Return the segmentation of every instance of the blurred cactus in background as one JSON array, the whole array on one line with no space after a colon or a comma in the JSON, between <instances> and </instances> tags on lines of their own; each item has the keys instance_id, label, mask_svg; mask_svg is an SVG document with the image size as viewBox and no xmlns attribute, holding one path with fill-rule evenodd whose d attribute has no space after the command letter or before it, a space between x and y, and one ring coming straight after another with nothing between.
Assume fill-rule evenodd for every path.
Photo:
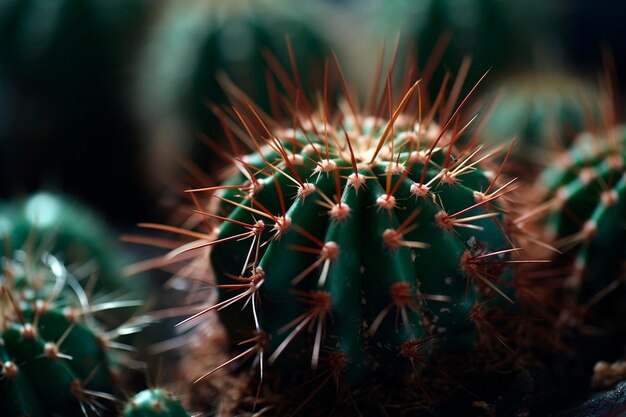
<instances>
[{"instance_id":1,"label":"blurred cactus in background","mask_svg":"<svg viewBox=\"0 0 626 417\"><path fill-rule=\"evenodd\" d=\"M0 360L2 365L0 383L0 405L3 416L11 417L80 416L111 414L115 408L117 392L113 371L120 363L119 353L128 348L114 340L119 336L137 331L138 327L129 322L119 327L108 327L96 317L109 311L137 305L141 302L116 300L100 303L91 298L88 287L83 287L59 259L45 251L35 250L17 250L0 256L1 271L0 276L0 306L3 312L0 329Z\"/></svg>"},{"instance_id":2,"label":"blurred cactus in background","mask_svg":"<svg viewBox=\"0 0 626 417\"><path fill-rule=\"evenodd\" d=\"M230 83L263 111L270 113L282 107L277 96L272 98L273 89L280 84L267 65L279 66L291 74L290 45L298 66L302 83L321 85L324 63L330 51L324 39L317 31L314 21L307 17L307 6L297 2L293 4L274 1L209 1L185 0L166 3L162 9L148 39L139 67L138 102L147 130L151 158L159 162L155 177L172 176L173 164L180 164L180 157L185 156L199 164L204 171L211 171L210 163L216 163L215 150L209 148L197 138L199 133L218 143L224 143L219 115L211 106L229 106L230 99L246 103L245 97L228 87ZM177 150L180 154L175 158L171 157Z\"/></svg>"},{"instance_id":3,"label":"blurred cactus in background","mask_svg":"<svg viewBox=\"0 0 626 417\"><path fill-rule=\"evenodd\" d=\"M0 258L0 307L3 313L0 329L0 357L3 377L0 381L0 408L10 416L113 416L117 408L121 387L126 388L135 375L129 370L143 367L143 361L150 360L144 345L154 339L151 333L136 335L154 322L138 312L146 313L150 299L142 276L124 277L122 270L133 258L122 249L113 232L97 215L76 201L61 195L39 192L24 201L0 204L0 235L4 249ZM142 357L135 356L135 351L141 351Z\"/></svg>"},{"instance_id":4,"label":"blurred cactus in background","mask_svg":"<svg viewBox=\"0 0 626 417\"><path fill-rule=\"evenodd\" d=\"M615 290L626 278L626 134L623 127L615 127L602 132L580 134L575 142L558 157L553 165L546 168L541 177L539 186L543 191L543 203L528 211L526 218L543 213L545 233L563 254L555 254L555 267L567 267L567 277L563 289L575 297L566 299L570 303L564 307L569 310L576 309L580 302L587 302L596 297L605 297ZM615 318L606 318L606 322L614 322ZM619 300L617 305L624 305Z\"/></svg>"},{"instance_id":5,"label":"blurred cactus in background","mask_svg":"<svg viewBox=\"0 0 626 417\"><path fill-rule=\"evenodd\" d=\"M563 74L553 73L526 73L507 78L492 90L493 109L485 108L488 113L482 135L485 140L492 143L497 140L509 140L516 137L520 148L539 148L544 151L561 149L571 144L578 132L599 127L602 122L600 118L600 107L598 93L594 88L580 79Z\"/></svg>"},{"instance_id":6,"label":"blurred cactus in background","mask_svg":"<svg viewBox=\"0 0 626 417\"><path fill-rule=\"evenodd\" d=\"M501 76L535 67L549 53L550 43L550 31L542 23L548 16L549 7L540 7L535 1L521 2L502 0L394 0L389 2L381 2L377 3L386 21L386 31L391 34L398 32L414 44L417 55L417 65L427 81L434 80L429 85L431 100L435 98L446 73L457 74L468 70L468 79L475 80L491 69L488 82L494 84ZM471 58L471 65L467 68L463 68L464 58Z\"/></svg>"},{"instance_id":7,"label":"blurred cactus in background","mask_svg":"<svg viewBox=\"0 0 626 417\"><path fill-rule=\"evenodd\" d=\"M8 245L13 249L20 249L49 252L58 257L71 268L80 268L82 277L96 277L94 290L108 292L120 297L138 296L142 294L144 284L141 277L124 277L122 271L125 266L130 263L132 258L124 252L114 233L95 213L72 199L51 193L40 192L17 204L3 204L0 208L0 232L5 238Z\"/></svg>"},{"instance_id":8,"label":"blurred cactus in background","mask_svg":"<svg viewBox=\"0 0 626 417\"><path fill-rule=\"evenodd\" d=\"M519 74L505 78L482 98L480 105L483 119L478 130L482 142L489 143L517 140L511 156L512 162L509 167L509 171L521 177L532 181L540 170L550 163L554 155L570 145L581 130L596 130L603 124L599 92L593 86L582 79L556 72L531 72Z\"/></svg>"}]
</instances>

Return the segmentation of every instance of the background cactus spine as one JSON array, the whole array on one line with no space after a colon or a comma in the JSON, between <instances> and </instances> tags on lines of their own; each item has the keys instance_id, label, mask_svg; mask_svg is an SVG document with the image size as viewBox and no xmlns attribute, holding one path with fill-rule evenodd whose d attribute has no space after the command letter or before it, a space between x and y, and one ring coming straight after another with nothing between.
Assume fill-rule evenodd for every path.
<instances>
[{"instance_id":1,"label":"background cactus spine","mask_svg":"<svg viewBox=\"0 0 626 417\"><path fill-rule=\"evenodd\" d=\"M137 306L137 301L115 301L100 303L93 302L78 281L57 258L45 252L32 253L19 250L0 258L2 265L0 303L3 313L0 337L0 352L3 378L0 382L0 395L3 410L11 416L93 415L113 410L116 399L117 388L112 373L123 361L123 352L127 347L115 341L118 336L135 331L142 325L130 321L121 326L112 328L95 319L95 315L109 310Z\"/></svg>"},{"instance_id":2,"label":"background cactus spine","mask_svg":"<svg viewBox=\"0 0 626 417\"><path fill-rule=\"evenodd\" d=\"M110 414L115 410L119 391L118 384L128 375L120 372L139 365L129 353L132 349L127 338L149 324L150 318L132 316L146 302L135 298L144 294L137 285L124 283L121 268L124 258L111 233L100 219L81 205L57 195L42 192L31 197L22 204L3 204L0 213L0 233L4 249L0 262L0 308L3 313L0 324L0 353L4 378L0 382L0 406L11 416L95 415Z\"/></svg>"},{"instance_id":3,"label":"background cactus spine","mask_svg":"<svg viewBox=\"0 0 626 417\"><path fill-rule=\"evenodd\" d=\"M619 308L620 302L598 302L613 294L620 294L622 290L618 289L624 277L624 260L626 256L624 251L626 214L626 138L623 127L617 126L603 130L579 134L575 142L561 153L553 166L546 168L539 179L537 188L543 191L537 205L518 221L523 223L536 221L550 242L564 254L554 254L555 268L566 268L564 287L565 294L563 312L580 325L581 313L586 314L591 307L606 309Z\"/></svg>"}]
</instances>

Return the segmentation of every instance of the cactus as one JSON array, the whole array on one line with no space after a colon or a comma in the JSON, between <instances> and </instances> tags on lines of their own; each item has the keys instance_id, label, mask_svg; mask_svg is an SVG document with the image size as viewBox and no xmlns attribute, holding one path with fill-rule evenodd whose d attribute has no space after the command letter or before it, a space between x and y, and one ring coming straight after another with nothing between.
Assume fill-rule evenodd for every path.
<instances>
[{"instance_id":1,"label":"cactus","mask_svg":"<svg viewBox=\"0 0 626 417\"><path fill-rule=\"evenodd\" d=\"M515 137L520 141L516 147L520 154L538 147L543 153L547 150L560 150L570 145L577 133L600 125L600 106L598 94L594 89L575 77L557 73L528 73L511 77L501 82L497 89L489 95L496 100L484 126L482 137L487 143Z\"/></svg>"},{"instance_id":2,"label":"cactus","mask_svg":"<svg viewBox=\"0 0 626 417\"><path fill-rule=\"evenodd\" d=\"M0 208L0 234L5 235L10 246L14 249L23 248L29 250L34 248L52 253L67 265L79 265L84 271L91 270L97 277L94 289L118 293L123 292L125 296L136 295L142 291L141 277L124 278L122 272L123 268L129 261L120 248L116 238L103 221L93 212L76 201L60 195L46 192L40 192L15 205L4 204Z\"/></svg>"},{"instance_id":3,"label":"cactus","mask_svg":"<svg viewBox=\"0 0 626 417\"><path fill-rule=\"evenodd\" d=\"M92 305L85 291L57 258L44 252L39 256L22 251L15 251L10 258L5 255L1 260L2 265L0 303L3 313L0 329L0 359L2 363L2 377L0 381L0 404L4 416L63 416L94 415L113 409L115 398L115 386L112 374L114 363L109 346L113 346L114 330L108 333L98 329L98 323L93 315L100 311L123 306L125 302L115 302L110 304Z\"/></svg>"},{"instance_id":4,"label":"cactus","mask_svg":"<svg viewBox=\"0 0 626 417\"><path fill-rule=\"evenodd\" d=\"M207 103L223 106L229 103L229 92L220 77L226 76L266 113L281 106L275 102L272 108L271 87L268 83L267 56L272 54L282 68L291 68L290 57L286 40L286 35L297 54L302 81L308 84L323 71L323 61L328 51L326 44L307 19L305 11L283 2L267 1L242 2L238 0L227 2L187 0L178 2L170 2L160 10L160 16L149 38L142 61L138 97L140 110L145 116L149 136L153 139L150 144L157 154L151 157L171 159L173 145L181 147L182 153L191 148L194 161L206 169L212 155L201 142L196 141L196 134L201 133L215 140L223 132L219 118ZM163 163L158 163L159 171L156 175L163 175ZM177 143L172 143L170 138L177 138ZM279 85L272 76L274 85ZM162 65L166 61L170 64Z\"/></svg>"},{"instance_id":5,"label":"cactus","mask_svg":"<svg viewBox=\"0 0 626 417\"><path fill-rule=\"evenodd\" d=\"M543 203L527 213L519 222L523 222L541 213L547 213L544 217L545 228L554 245L563 251L564 255L557 258L557 264L573 264L573 269L566 283L566 287L581 300L588 301L624 277L624 263L626 256L626 131L619 126L604 133L582 133L574 144L557 158L557 163L545 170L540 180L540 185L543 190Z\"/></svg>"},{"instance_id":6,"label":"cactus","mask_svg":"<svg viewBox=\"0 0 626 417\"><path fill-rule=\"evenodd\" d=\"M483 168L492 155L477 148L456 149L459 132L449 128L460 108L441 127L418 117L415 83L396 107L388 109L393 116L387 120L354 112L330 114L328 108L314 114L304 114L298 128L270 130L258 117L239 114L243 130L250 133L243 141L254 145L256 152L234 157L235 165L223 185L194 191L210 191L214 201L209 212L203 211L209 222L216 222L217 235L212 238L194 232L185 235L209 240L182 246L170 259L194 249L208 247L219 290L219 303L187 319L192 320L209 311L218 310L231 339L246 347L234 360L259 354L261 362L292 371L305 364L314 369L324 363L349 385L359 384L370 373L387 376L419 372L431 351L471 351L488 310L513 299L512 272L507 266L512 248L504 230L501 197L508 192L510 183L501 182L500 174Z\"/></svg>"},{"instance_id":7,"label":"cactus","mask_svg":"<svg viewBox=\"0 0 626 417\"><path fill-rule=\"evenodd\" d=\"M169 393L163 389L157 388L142 391L129 400L125 406L123 412L123 417L189 417L190 415L183 407L178 400Z\"/></svg>"}]
</instances>

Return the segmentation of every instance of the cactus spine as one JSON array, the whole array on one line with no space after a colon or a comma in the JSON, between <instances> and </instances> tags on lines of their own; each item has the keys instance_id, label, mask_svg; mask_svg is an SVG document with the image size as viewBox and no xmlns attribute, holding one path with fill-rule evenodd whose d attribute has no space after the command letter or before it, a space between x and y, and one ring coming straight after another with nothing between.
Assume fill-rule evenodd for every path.
<instances>
[{"instance_id":1,"label":"cactus spine","mask_svg":"<svg viewBox=\"0 0 626 417\"><path fill-rule=\"evenodd\" d=\"M0 385L3 413L9 416L24 416L81 415L111 409L114 391L110 359L107 354L108 336L96 329L93 319L89 317L93 312L86 294L78 282L53 255L45 253L39 259L22 251L16 251L12 257L3 257L1 278L2 288L0 303L3 309L0 343L0 358L2 362L2 378Z\"/></svg>"},{"instance_id":2,"label":"cactus spine","mask_svg":"<svg viewBox=\"0 0 626 417\"><path fill-rule=\"evenodd\" d=\"M582 133L572 147L561 154L556 164L545 171L540 180L544 190L544 203L528 214L527 218L541 211L547 211L545 226L556 247L565 251L565 256L560 258L559 262L573 261L573 269L567 282L567 287L579 295L582 300L588 300L623 276L626 256L626 150L626 135L623 127L616 127L604 133Z\"/></svg>"},{"instance_id":3,"label":"cactus spine","mask_svg":"<svg viewBox=\"0 0 626 417\"><path fill-rule=\"evenodd\" d=\"M107 241L108 231L92 214L58 196L40 192L21 206L4 205L0 214L0 233L5 249L0 260L0 356L3 377L0 381L0 408L10 416L85 416L111 413L115 408L117 380L112 376L128 357L124 352L130 347L117 340L118 336L129 335L143 327L141 320L133 318L131 313L141 302L128 298L131 294L129 287L124 291L121 287L121 269L117 263L115 244Z\"/></svg>"}]
</instances>

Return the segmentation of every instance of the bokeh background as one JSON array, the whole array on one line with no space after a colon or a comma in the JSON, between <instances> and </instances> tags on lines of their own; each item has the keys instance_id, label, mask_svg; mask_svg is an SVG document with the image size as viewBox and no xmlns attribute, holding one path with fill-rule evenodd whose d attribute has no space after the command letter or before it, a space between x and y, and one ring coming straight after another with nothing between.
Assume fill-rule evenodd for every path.
<instances>
[{"instance_id":1,"label":"bokeh background","mask_svg":"<svg viewBox=\"0 0 626 417\"><path fill-rule=\"evenodd\" d=\"M201 134L223 144L219 119L209 106L226 104L226 96L218 80L225 75L266 110L271 106L267 91L270 57L290 68L284 35L289 35L305 87L319 82L324 57L335 51L356 93L366 96L383 43L387 45L388 56L398 35L402 45L422 69L438 41L449 36L449 42L433 79L441 81L443 68L456 73L465 55L474 57L467 79L470 86L489 68L493 68L480 94L505 83L514 75L539 72L552 74L557 79L571 77L581 84L593 85L606 65L603 50L614 58L617 79L626 86L626 38L622 29L626 16L626 4L618 0L378 0L257 1L169 0L0 0L0 200L11 201L43 189L63 193L82 201L123 230L140 221L155 221L169 216L168 196L183 189L193 168L188 162L192 160L200 171L210 173L216 160L214 150L197 137Z\"/></svg>"}]
</instances>

